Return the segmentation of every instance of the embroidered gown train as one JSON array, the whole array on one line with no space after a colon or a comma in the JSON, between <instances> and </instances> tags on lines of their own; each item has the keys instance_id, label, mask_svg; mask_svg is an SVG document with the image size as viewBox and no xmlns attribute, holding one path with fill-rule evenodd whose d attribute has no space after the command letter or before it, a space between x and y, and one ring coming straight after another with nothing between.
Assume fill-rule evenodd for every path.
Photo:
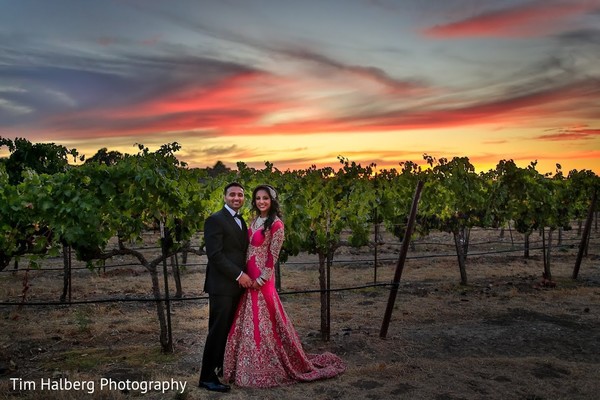
<instances>
[{"instance_id":1,"label":"embroidered gown train","mask_svg":"<svg viewBox=\"0 0 600 400\"><path fill-rule=\"evenodd\" d=\"M260 277L266 282L259 290L247 289L241 299L229 334L225 352L224 367L224 379L228 382L244 387L259 387L263 388L334 377L346 370L342 360L332 353L314 354L305 353L297 333L283 308L274 283L274 270L284 238L284 224L277 218L264 236L262 226L255 230L254 223L249 227L248 232L250 242L247 257L247 273L253 279Z\"/></svg>"}]
</instances>

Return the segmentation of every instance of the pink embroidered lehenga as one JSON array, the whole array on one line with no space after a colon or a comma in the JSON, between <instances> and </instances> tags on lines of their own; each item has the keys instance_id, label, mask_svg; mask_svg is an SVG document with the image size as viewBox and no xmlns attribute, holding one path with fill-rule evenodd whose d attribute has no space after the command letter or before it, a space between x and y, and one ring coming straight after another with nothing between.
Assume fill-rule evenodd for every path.
<instances>
[{"instance_id":1,"label":"pink embroidered lehenga","mask_svg":"<svg viewBox=\"0 0 600 400\"><path fill-rule=\"evenodd\" d=\"M252 223L248 231L250 242L247 258L247 272L252 279L260 278L266 282L259 290L248 289L240 301L232 327L229 333L224 362L224 380L239 386L264 388L333 377L345 371L345 366L341 359L332 353L314 354L305 354L295 329L284 310L278 294L275 288L273 272L284 238L284 224L278 217L263 237L263 228L254 229Z\"/></svg>"}]
</instances>

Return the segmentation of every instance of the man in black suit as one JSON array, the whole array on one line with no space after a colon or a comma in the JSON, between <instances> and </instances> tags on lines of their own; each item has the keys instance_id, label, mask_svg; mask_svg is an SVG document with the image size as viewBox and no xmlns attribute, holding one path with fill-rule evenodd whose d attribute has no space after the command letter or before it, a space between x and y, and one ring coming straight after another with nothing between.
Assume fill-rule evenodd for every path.
<instances>
[{"instance_id":1,"label":"man in black suit","mask_svg":"<svg viewBox=\"0 0 600 400\"><path fill-rule=\"evenodd\" d=\"M241 184L234 182L226 186L224 190L224 197L225 205L221 210L211 215L205 222L204 229L206 252L208 258L204 291L209 294L209 315L208 334L205 344L199 386L211 391L226 392L230 390L230 386L221 383L218 378L219 371L222 371L225 347L229 330L233 321L236 309L244 289L252 286L252 279L245 273L246 265L246 253L248 246L247 227L243 219L237 213L244 203L244 190Z\"/></svg>"}]
</instances>

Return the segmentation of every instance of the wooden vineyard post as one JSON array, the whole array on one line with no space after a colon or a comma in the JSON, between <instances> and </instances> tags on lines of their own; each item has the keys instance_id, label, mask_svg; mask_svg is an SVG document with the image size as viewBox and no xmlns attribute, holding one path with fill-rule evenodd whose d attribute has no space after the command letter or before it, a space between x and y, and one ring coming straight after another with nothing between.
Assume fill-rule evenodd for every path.
<instances>
[{"instance_id":1,"label":"wooden vineyard post","mask_svg":"<svg viewBox=\"0 0 600 400\"><path fill-rule=\"evenodd\" d=\"M163 345L163 349L165 353L173 353L172 325L171 324L171 315L168 280L167 263L166 257L167 257L166 241L164 221L160 221L161 244L161 248L163 259L164 292L166 308L167 320L167 343L160 343Z\"/></svg>"},{"instance_id":2,"label":"wooden vineyard post","mask_svg":"<svg viewBox=\"0 0 600 400\"><path fill-rule=\"evenodd\" d=\"M386 338L393 308L397 294L400 280L404 266L408 249L414 226L417 212L418 204L424 183L423 181L418 181L413 199L408 222L402 244L401 250L397 264L394 278L383 321L380 333L380 338Z\"/></svg>"},{"instance_id":3,"label":"wooden vineyard post","mask_svg":"<svg viewBox=\"0 0 600 400\"><path fill-rule=\"evenodd\" d=\"M378 258L378 245L379 229L379 225L376 221L374 227L374 270L373 283L377 285L377 278ZM376 219L377 222L377 208L375 211Z\"/></svg>"},{"instance_id":4,"label":"wooden vineyard post","mask_svg":"<svg viewBox=\"0 0 600 400\"><path fill-rule=\"evenodd\" d=\"M326 331L324 337L325 342L330 340L331 326L331 268L333 256L333 251L328 251L326 262L326 308Z\"/></svg>"},{"instance_id":5,"label":"wooden vineyard post","mask_svg":"<svg viewBox=\"0 0 600 400\"><path fill-rule=\"evenodd\" d=\"M588 242L588 238L591 232L591 228L595 206L597 199L597 191L594 192L590 205L583 233L582 235L577 257L576 262L572 276L572 279L577 279L578 274L582 260L584 254L587 247Z\"/></svg>"},{"instance_id":6,"label":"wooden vineyard post","mask_svg":"<svg viewBox=\"0 0 600 400\"><path fill-rule=\"evenodd\" d=\"M71 303L72 297L71 283L72 279L72 261L71 246L63 243L63 292L60 298L60 302L64 302L68 299L68 303Z\"/></svg>"}]
</instances>

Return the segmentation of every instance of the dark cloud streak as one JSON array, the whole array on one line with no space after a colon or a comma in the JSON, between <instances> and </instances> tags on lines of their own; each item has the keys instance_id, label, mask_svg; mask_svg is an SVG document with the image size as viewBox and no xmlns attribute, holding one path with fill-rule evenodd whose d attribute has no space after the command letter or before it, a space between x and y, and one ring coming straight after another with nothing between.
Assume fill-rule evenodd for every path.
<instances>
[{"instance_id":1,"label":"dark cloud streak","mask_svg":"<svg viewBox=\"0 0 600 400\"><path fill-rule=\"evenodd\" d=\"M597 46L600 46L600 29L583 29L581 30L575 30L566 32L556 35L557 39L558 39L566 44L580 44L585 45L589 44Z\"/></svg>"}]
</instances>

